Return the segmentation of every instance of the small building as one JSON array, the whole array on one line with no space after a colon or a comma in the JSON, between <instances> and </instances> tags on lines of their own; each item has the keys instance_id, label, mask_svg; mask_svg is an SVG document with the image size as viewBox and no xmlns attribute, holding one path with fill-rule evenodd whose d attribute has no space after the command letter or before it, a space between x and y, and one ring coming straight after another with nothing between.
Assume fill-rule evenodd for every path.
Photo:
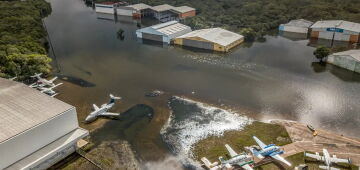
<instances>
[{"instance_id":1,"label":"small building","mask_svg":"<svg viewBox=\"0 0 360 170\"><path fill-rule=\"evenodd\" d=\"M217 51L223 52L227 52L232 48L240 44L244 41L244 37L243 36L233 32L231 32L221 28L212 28L208 29L204 29L193 31L191 32L176 38L174 41L174 44L185 46L198 48Z\"/></svg>"},{"instance_id":2,"label":"small building","mask_svg":"<svg viewBox=\"0 0 360 170\"><path fill-rule=\"evenodd\" d=\"M279 28L280 31L296 33L299 33L308 34L309 29L312 24L313 26L313 22L302 19L297 19L299 20L291 20L289 23L283 24L280 25Z\"/></svg>"},{"instance_id":3,"label":"small building","mask_svg":"<svg viewBox=\"0 0 360 170\"><path fill-rule=\"evenodd\" d=\"M139 3L139 4L130 5L126 6L121 6L116 9L117 11L117 15L127 16L131 16L135 18L142 18L142 17L150 15L152 11L151 10L152 7L148 5L143 3Z\"/></svg>"},{"instance_id":4,"label":"small building","mask_svg":"<svg viewBox=\"0 0 360 170\"><path fill-rule=\"evenodd\" d=\"M175 38L179 36L183 35L192 31L190 27L182 24L177 21L168 21L170 22L163 23L156 25L140 29L136 31L136 34L138 38L146 39L151 40L158 41L170 44L170 41Z\"/></svg>"},{"instance_id":5,"label":"small building","mask_svg":"<svg viewBox=\"0 0 360 170\"><path fill-rule=\"evenodd\" d=\"M172 12L177 14L177 18L181 20L182 19L186 19L184 18L195 16L196 14L196 10L194 8L186 6L182 6L178 7L175 7L169 10Z\"/></svg>"},{"instance_id":6,"label":"small building","mask_svg":"<svg viewBox=\"0 0 360 170\"><path fill-rule=\"evenodd\" d=\"M335 53L329 56L328 55L327 62L332 64L355 72L360 73L360 50L349 50L347 51Z\"/></svg>"},{"instance_id":7,"label":"small building","mask_svg":"<svg viewBox=\"0 0 360 170\"><path fill-rule=\"evenodd\" d=\"M21 83L1 78L0 79L0 165L0 169L10 170L27 169L46 169L72 153L78 148L77 142L82 143L85 136L89 135L88 131L79 127L76 110L74 107L59 100L51 97Z\"/></svg>"},{"instance_id":8,"label":"small building","mask_svg":"<svg viewBox=\"0 0 360 170\"><path fill-rule=\"evenodd\" d=\"M330 40L341 41L349 41L347 42L355 43L360 42L360 24L358 23L351 22L340 20L326 20L324 21L319 21L312 25L311 28L311 37L314 38L326 39Z\"/></svg>"},{"instance_id":9,"label":"small building","mask_svg":"<svg viewBox=\"0 0 360 170\"><path fill-rule=\"evenodd\" d=\"M154 17L161 22L166 22L176 20L178 19L177 14L173 13L175 12L169 11L171 10L175 7L172 6L167 4L165 4L161 5L155 6L151 8L153 14L153 18Z\"/></svg>"},{"instance_id":10,"label":"small building","mask_svg":"<svg viewBox=\"0 0 360 170\"><path fill-rule=\"evenodd\" d=\"M95 3L95 11L98 13L113 14L117 11L115 9L121 6L123 6L127 4L126 2L101 2L99 3Z\"/></svg>"}]
</instances>

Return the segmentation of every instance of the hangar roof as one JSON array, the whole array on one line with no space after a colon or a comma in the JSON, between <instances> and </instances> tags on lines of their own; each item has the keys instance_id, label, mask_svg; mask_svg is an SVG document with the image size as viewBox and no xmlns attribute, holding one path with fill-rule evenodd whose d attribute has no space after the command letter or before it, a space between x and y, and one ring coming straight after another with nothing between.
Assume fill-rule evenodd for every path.
<instances>
[{"instance_id":1,"label":"hangar roof","mask_svg":"<svg viewBox=\"0 0 360 170\"><path fill-rule=\"evenodd\" d=\"M129 5L126 7L132 7L133 9L140 10L152 8L152 7L148 5L143 3L138 3L140 4Z\"/></svg>"},{"instance_id":2,"label":"hangar roof","mask_svg":"<svg viewBox=\"0 0 360 170\"><path fill-rule=\"evenodd\" d=\"M347 50L349 51L345 51L332 54L332 55L339 56L350 56L360 62L360 50Z\"/></svg>"},{"instance_id":3,"label":"hangar roof","mask_svg":"<svg viewBox=\"0 0 360 170\"><path fill-rule=\"evenodd\" d=\"M54 117L61 114L66 111L74 107L61 101L53 98L49 96L27 86L21 83L1 78L0 79L0 143L1 143L17 135L53 118Z\"/></svg>"},{"instance_id":4,"label":"hangar roof","mask_svg":"<svg viewBox=\"0 0 360 170\"><path fill-rule=\"evenodd\" d=\"M313 28L338 28L347 30L356 32L360 32L360 24L358 23L351 22L347 21L339 20L326 20L322 21L318 21L310 27Z\"/></svg>"},{"instance_id":5,"label":"hangar roof","mask_svg":"<svg viewBox=\"0 0 360 170\"><path fill-rule=\"evenodd\" d=\"M239 34L220 28L212 28L208 29L204 29L193 31L184 35L177 37L180 38L199 37L209 41L215 43L225 46L226 46L234 42L235 41L240 39L244 37L243 36Z\"/></svg>"},{"instance_id":6,"label":"hangar roof","mask_svg":"<svg viewBox=\"0 0 360 170\"><path fill-rule=\"evenodd\" d=\"M160 12L169 10L175 8L173 6L166 4L162 4L164 5L153 6L151 9L157 12Z\"/></svg>"},{"instance_id":7,"label":"hangar roof","mask_svg":"<svg viewBox=\"0 0 360 170\"><path fill-rule=\"evenodd\" d=\"M155 33L168 36L178 33L179 33L185 30L190 30L187 32L191 31L191 28L188 26L182 24L177 21L170 21L168 22L159 24L144 28L138 30L136 30L140 32L151 33Z\"/></svg>"}]
</instances>

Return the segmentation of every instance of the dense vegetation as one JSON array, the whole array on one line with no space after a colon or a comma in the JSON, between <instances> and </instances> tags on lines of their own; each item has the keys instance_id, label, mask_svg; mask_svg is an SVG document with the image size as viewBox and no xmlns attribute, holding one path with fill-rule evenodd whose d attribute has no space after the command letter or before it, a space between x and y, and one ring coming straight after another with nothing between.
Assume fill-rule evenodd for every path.
<instances>
[{"instance_id":1,"label":"dense vegetation","mask_svg":"<svg viewBox=\"0 0 360 170\"><path fill-rule=\"evenodd\" d=\"M44 47L46 40L46 32L43 27L41 19L51 13L51 5L44 0L28 0L24 1L0 1L0 77L7 77L18 76L19 79L23 79L35 73L49 73L51 68L50 64L51 60L46 54L48 53Z\"/></svg>"},{"instance_id":2,"label":"dense vegetation","mask_svg":"<svg viewBox=\"0 0 360 170\"><path fill-rule=\"evenodd\" d=\"M177 6L186 5L191 6L197 9L197 16L190 19L186 19L186 23L197 29L197 28L216 27L223 27L238 32L244 28L251 28L258 33L263 34L269 30L276 28L282 23L285 23L292 19L297 19L301 18L313 21L324 19L342 19L356 22L360 22L360 0L140 0L129 0L130 2L135 3L142 2L151 5L157 5L165 3Z\"/></svg>"}]
</instances>

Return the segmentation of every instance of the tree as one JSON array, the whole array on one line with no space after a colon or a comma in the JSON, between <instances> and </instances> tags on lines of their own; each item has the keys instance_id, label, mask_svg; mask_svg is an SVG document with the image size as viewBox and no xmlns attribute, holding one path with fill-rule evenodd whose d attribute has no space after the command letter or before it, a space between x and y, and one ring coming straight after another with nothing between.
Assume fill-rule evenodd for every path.
<instances>
[{"instance_id":1,"label":"tree","mask_svg":"<svg viewBox=\"0 0 360 170\"><path fill-rule=\"evenodd\" d=\"M240 32L240 34L244 36L245 37L245 41L254 41L256 37L256 32L251 28L243 28Z\"/></svg>"},{"instance_id":2,"label":"tree","mask_svg":"<svg viewBox=\"0 0 360 170\"><path fill-rule=\"evenodd\" d=\"M326 47L321 46L319 47L315 50L313 54L314 54L316 58L320 60L320 63L324 61L322 60L327 57L331 52L331 49Z\"/></svg>"}]
</instances>

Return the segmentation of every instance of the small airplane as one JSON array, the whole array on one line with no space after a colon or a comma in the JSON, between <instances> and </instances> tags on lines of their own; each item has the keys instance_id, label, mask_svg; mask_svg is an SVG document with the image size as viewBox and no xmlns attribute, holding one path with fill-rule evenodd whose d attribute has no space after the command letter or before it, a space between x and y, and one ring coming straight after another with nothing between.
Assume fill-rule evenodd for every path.
<instances>
[{"instance_id":1,"label":"small airplane","mask_svg":"<svg viewBox=\"0 0 360 170\"><path fill-rule=\"evenodd\" d=\"M329 170L340 170L337 168L330 167L332 163L346 163L351 164L351 160L349 159L341 159L336 157L334 154L332 158L327 150L328 149L323 149L323 156L320 156L318 152L315 153L317 154L312 154L304 152L304 154L306 157L310 157L316 159L320 161L324 161L326 165L327 166L319 166L319 168Z\"/></svg>"},{"instance_id":2,"label":"small airplane","mask_svg":"<svg viewBox=\"0 0 360 170\"><path fill-rule=\"evenodd\" d=\"M30 85L29 87L35 87L42 86L40 87L47 86L55 86L55 84L53 82L58 78L56 77L52 78L54 79L49 80L42 78L41 77L42 73L38 73L40 74L36 74L30 77L35 78L39 79L38 80L38 81Z\"/></svg>"},{"instance_id":3,"label":"small airplane","mask_svg":"<svg viewBox=\"0 0 360 170\"><path fill-rule=\"evenodd\" d=\"M227 143L225 146L227 150L231 157L229 160L225 160L223 157L219 157L220 163L226 166L224 167L229 167L235 165L237 165L241 167L246 170L253 170L253 168L249 165L254 163L251 156L246 154L246 153L239 154L234 151Z\"/></svg>"},{"instance_id":4,"label":"small airplane","mask_svg":"<svg viewBox=\"0 0 360 170\"><path fill-rule=\"evenodd\" d=\"M253 138L259 146L262 149L259 151L254 148L250 148L250 151L257 157L261 159L262 159L267 156L269 156L284 163L289 166L291 166L291 163L290 163L282 157L280 155L284 153L284 151L280 149L280 147L273 144L267 145L265 144L259 139L255 136L253 136Z\"/></svg>"},{"instance_id":5,"label":"small airplane","mask_svg":"<svg viewBox=\"0 0 360 170\"><path fill-rule=\"evenodd\" d=\"M101 107L100 108L94 104L93 105L94 111L92 112L86 117L85 122L88 123L92 122L96 120L98 116L117 116L121 114L119 113L114 113L106 112L115 105L115 100L118 100L122 98L120 97L116 97L111 94L110 95L110 101L106 104L101 105Z\"/></svg>"},{"instance_id":6,"label":"small airplane","mask_svg":"<svg viewBox=\"0 0 360 170\"><path fill-rule=\"evenodd\" d=\"M58 84L57 84L48 88L44 87L38 87L38 90L43 93L50 95L52 97L53 97L58 94L53 90L53 89L58 86L62 85L64 83L60 83Z\"/></svg>"},{"instance_id":7,"label":"small airplane","mask_svg":"<svg viewBox=\"0 0 360 170\"><path fill-rule=\"evenodd\" d=\"M201 160L204 164L209 170L220 170L222 167L217 163L219 162L215 162L211 163L206 157L202 157L204 158L201 158Z\"/></svg>"}]
</instances>

